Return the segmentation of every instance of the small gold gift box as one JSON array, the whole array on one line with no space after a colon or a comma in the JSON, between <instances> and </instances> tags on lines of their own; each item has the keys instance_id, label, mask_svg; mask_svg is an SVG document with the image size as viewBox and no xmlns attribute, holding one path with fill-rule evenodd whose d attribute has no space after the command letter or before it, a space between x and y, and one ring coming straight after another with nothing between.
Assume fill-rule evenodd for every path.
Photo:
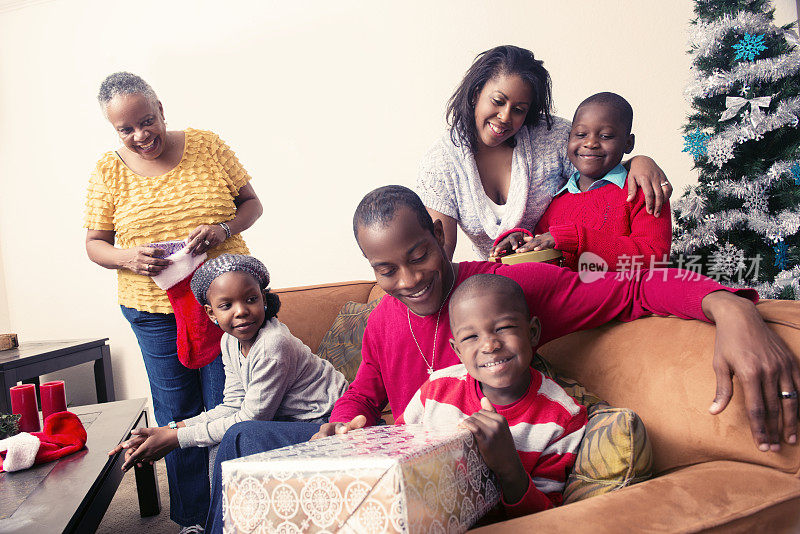
<instances>
[{"instance_id":1,"label":"small gold gift box","mask_svg":"<svg viewBox=\"0 0 800 534\"><path fill-rule=\"evenodd\" d=\"M484 463L471 432L459 428L433 429L415 425L371 427L222 463L224 533L293 533L297 532L400 533L463 533L499 501L499 492L494 475Z\"/></svg>"},{"instance_id":2,"label":"small gold gift box","mask_svg":"<svg viewBox=\"0 0 800 534\"><path fill-rule=\"evenodd\" d=\"M563 255L561 251L553 249L547 249L543 250L509 254L495 259L495 262L507 264L512 264L536 262L555 264L560 266L563 262Z\"/></svg>"}]
</instances>

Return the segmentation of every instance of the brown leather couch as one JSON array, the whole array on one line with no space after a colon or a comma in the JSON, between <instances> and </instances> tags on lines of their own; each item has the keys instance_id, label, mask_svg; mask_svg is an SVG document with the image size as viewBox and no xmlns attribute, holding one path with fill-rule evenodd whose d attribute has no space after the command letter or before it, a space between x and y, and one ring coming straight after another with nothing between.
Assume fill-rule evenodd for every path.
<instances>
[{"instance_id":1,"label":"brown leather couch","mask_svg":"<svg viewBox=\"0 0 800 534\"><path fill-rule=\"evenodd\" d=\"M745 414L742 391L734 380L735 394L728 408L717 417L707 413L716 387L711 362L714 343L714 327L701 322L654 316L629 323L614 323L596 329L567 336L541 347L539 352L547 358L558 372L573 378L615 406L633 408L644 421L653 446L655 478L611 493L548 511L484 527L479 531L552 533L695 532L800 533L800 445L783 445L779 453L761 453L754 444ZM278 290L283 304L278 318L315 351L342 305L347 301L366 302L383 294L374 282L351 282ZM800 359L800 301L764 301L757 306L763 317Z\"/></svg>"}]
</instances>

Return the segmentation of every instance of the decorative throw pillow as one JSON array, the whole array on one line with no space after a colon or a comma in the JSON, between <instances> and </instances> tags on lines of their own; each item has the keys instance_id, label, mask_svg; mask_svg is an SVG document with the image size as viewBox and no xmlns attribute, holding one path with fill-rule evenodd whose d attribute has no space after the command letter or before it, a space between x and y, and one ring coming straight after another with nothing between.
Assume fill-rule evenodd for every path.
<instances>
[{"instance_id":1,"label":"decorative throw pillow","mask_svg":"<svg viewBox=\"0 0 800 534\"><path fill-rule=\"evenodd\" d=\"M651 477L653 464L652 449L642 420L632 410L612 407L605 403L592 405L588 410L588 421L583 439L577 453L576 463L567 481L564 492L564 504L607 493L642 481Z\"/></svg>"},{"instance_id":2,"label":"decorative throw pillow","mask_svg":"<svg viewBox=\"0 0 800 534\"><path fill-rule=\"evenodd\" d=\"M332 325L321 341L318 351L318 356L331 362L335 369L342 372L349 384L353 381L362 359L361 351L363 335L369 314L380 301L380 297L366 304L362 303L350 302L345 303L337 315Z\"/></svg>"},{"instance_id":3,"label":"decorative throw pillow","mask_svg":"<svg viewBox=\"0 0 800 534\"><path fill-rule=\"evenodd\" d=\"M575 381L558 376L547 361L536 354L532 366L556 382L579 403L587 408L588 420L583 439L577 452L576 462L565 486L563 503L566 504L609 492L647 479L652 476L652 448L642 420L632 410L612 407L588 391Z\"/></svg>"}]
</instances>

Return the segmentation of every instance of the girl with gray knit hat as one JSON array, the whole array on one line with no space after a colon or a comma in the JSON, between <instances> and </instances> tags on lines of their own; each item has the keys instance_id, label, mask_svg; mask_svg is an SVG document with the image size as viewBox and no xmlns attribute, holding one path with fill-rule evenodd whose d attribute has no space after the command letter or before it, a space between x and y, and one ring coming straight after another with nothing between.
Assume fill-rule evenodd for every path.
<instances>
[{"instance_id":1,"label":"girl with gray knit hat","mask_svg":"<svg viewBox=\"0 0 800 534\"><path fill-rule=\"evenodd\" d=\"M224 254L204 263L194 274L191 281L192 292L211 318L224 332L221 342L222 357L226 374L223 403L197 416L162 427L146 428L132 431L135 436L118 446L112 453L127 448L124 469L140 462L158 460L176 447L206 447L218 444L229 427L238 422L249 420L277 420L306 422L318 425L327 421L335 401L347 390L347 381L329 362L316 356L276 318L280 305L279 297L269 291L269 274L262 262L251 256Z\"/></svg>"}]
</instances>

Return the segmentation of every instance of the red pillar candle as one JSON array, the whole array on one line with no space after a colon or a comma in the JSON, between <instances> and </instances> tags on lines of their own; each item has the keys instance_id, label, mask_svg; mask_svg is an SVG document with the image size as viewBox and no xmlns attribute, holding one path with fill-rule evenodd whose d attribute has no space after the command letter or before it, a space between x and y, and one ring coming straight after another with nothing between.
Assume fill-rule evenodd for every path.
<instances>
[{"instance_id":1,"label":"red pillar candle","mask_svg":"<svg viewBox=\"0 0 800 534\"><path fill-rule=\"evenodd\" d=\"M12 409L12 413L20 414L19 427L20 432L36 432L41 430L37 405L35 384L24 384L17 386L11 387L10 392Z\"/></svg>"},{"instance_id":2,"label":"red pillar candle","mask_svg":"<svg viewBox=\"0 0 800 534\"><path fill-rule=\"evenodd\" d=\"M42 411L42 421L46 420L49 415L59 412L66 411L66 407L65 388L64 381L52 381L40 384L40 395Z\"/></svg>"}]
</instances>

